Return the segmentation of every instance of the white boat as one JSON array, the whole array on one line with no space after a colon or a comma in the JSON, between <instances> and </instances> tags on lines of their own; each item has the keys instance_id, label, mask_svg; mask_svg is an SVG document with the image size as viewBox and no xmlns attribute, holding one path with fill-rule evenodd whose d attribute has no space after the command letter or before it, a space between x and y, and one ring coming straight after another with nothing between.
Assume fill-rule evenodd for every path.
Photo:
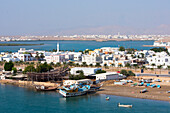
<instances>
[{"instance_id":1,"label":"white boat","mask_svg":"<svg viewBox=\"0 0 170 113\"><path fill-rule=\"evenodd\" d=\"M80 96L86 94L88 92L84 91L72 92L68 92L62 89L60 89L59 92L63 97L69 97Z\"/></svg>"},{"instance_id":2,"label":"white boat","mask_svg":"<svg viewBox=\"0 0 170 113\"><path fill-rule=\"evenodd\" d=\"M83 95L87 93L90 89L90 86L88 85L80 85L82 86L77 85L73 85L69 87L63 87L63 89L59 89L59 93L64 97L71 97Z\"/></svg>"},{"instance_id":3,"label":"white boat","mask_svg":"<svg viewBox=\"0 0 170 113\"><path fill-rule=\"evenodd\" d=\"M132 108L132 105L123 105L122 103L122 106L119 102L118 105L118 107L123 107Z\"/></svg>"}]
</instances>

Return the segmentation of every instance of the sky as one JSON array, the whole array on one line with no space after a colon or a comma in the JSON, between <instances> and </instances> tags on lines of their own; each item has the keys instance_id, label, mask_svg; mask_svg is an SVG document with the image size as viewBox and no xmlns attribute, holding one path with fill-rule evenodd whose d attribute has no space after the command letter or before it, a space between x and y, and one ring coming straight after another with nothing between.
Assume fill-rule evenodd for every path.
<instances>
[{"instance_id":1,"label":"sky","mask_svg":"<svg viewBox=\"0 0 170 113\"><path fill-rule=\"evenodd\" d=\"M81 35L88 34L104 34L108 35L109 34L113 35L118 33L127 35L132 34L170 34L170 0L0 0L0 36L23 35L72 35L77 34Z\"/></svg>"}]
</instances>

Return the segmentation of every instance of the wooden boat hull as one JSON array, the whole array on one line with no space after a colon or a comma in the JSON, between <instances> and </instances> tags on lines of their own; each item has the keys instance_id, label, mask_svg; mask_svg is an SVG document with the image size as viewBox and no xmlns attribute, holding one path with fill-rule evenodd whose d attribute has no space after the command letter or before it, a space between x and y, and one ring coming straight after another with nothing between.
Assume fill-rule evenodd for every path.
<instances>
[{"instance_id":1,"label":"wooden boat hull","mask_svg":"<svg viewBox=\"0 0 170 113\"><path fill-rule=\"evenodd\" d=\"M56 91L58 89L56 88L52 89L35 89L38 91Z\"/></svg>"},{"instance_id":2,"label":"wooden boat hull","mask_svg":"<svg viewBox=\"0 0 170 113\"><path fill-rule=\"evenodd\" d=\"M51 87L43 89L39 87L35 87L36 90L39 91L56 91L58 89L55 87Z\"/></svg>"}]
</instances>

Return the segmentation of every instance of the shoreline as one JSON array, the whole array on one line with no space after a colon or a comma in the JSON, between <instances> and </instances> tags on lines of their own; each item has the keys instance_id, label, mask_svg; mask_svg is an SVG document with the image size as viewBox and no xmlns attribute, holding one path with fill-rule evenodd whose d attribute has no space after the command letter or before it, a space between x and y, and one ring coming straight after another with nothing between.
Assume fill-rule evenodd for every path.
<instances>
[{"instance_id":1,"label":"shoreline","mask_svg":"<svg viewBox=\"0 0 170 113\"><path fill-rule=\"evenodd\" d=\"M170 94L166 93L166 90L170 89L170 86L162 86L162 88L159 88L161 89L147 87L147 88L149 92L144 93L140 93L138 92L146 87L141 86L131 87L128 85L118 86L120 85L108 85L110 86L105 86L101 87L101 89L95 93L98 94L102 94L111 95L127 97L136 98L145 99L154 100L165 101L169 101L170 103L170 97L169 99ZM34 82L32 85L32 81L24 81L8 80L0 80L0 84L4 84L18 86L18 87L20 86L24 88L34 88L35 85L54 86L58 86L59 84L47 82Z\"/></svg>"}]
</instances>

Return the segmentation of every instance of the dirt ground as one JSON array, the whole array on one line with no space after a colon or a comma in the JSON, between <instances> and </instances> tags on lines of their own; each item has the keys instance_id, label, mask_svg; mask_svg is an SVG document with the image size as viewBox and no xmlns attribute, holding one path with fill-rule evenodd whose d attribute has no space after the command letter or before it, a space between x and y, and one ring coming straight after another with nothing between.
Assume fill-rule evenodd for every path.
<instances>
[{"instance_id":1,"label":"dirt ground","mask_svg":"<svg viewBox=\"0 0 170 113\"><path fill-rule=\"evenodd\" d=\"M104 68L104 67L101 69L108 71L122 71L120 70L124 69L128 71L130 70L134 72L135 73L141 73L141 69L140 68L138 69L131 69L133 68L129 69L131 68L121 67L123 68L114 67ZM162 70L158 69L153 69L155 70L148 69L144 69L144 73L149 74L168 74L168 70L166 69L160 69Z\"/></svg>"},{"instance_id":2,"label":"dirt ground","mask_svg":"<svg viewBox=\"0 0 170 113\"><path fill-rule=\"evenodd\" d=\"M134 83L129 83L125 85L114 85L114 82L112 81L106 81L108 82L104 83L103 87L101 87L100 91L99 91L96 93L103 94L114 95L121 96L132 97L136 98L151 99L155 100L170 101L170 93L167 93L167 91L170 91L170 84L165 82L166 83L162 82L154 82L156 83L155 84L160 85L161 85L161 88L156 88L158 87L153 88L149 87L141 86L130 87L132 86L130 85ZM148 92L142 93L140 93L140 90L146 89L144 88L147 88ZM155 83L151 83L152 84L154 84Z\"/></svg>"}]
</instances>

